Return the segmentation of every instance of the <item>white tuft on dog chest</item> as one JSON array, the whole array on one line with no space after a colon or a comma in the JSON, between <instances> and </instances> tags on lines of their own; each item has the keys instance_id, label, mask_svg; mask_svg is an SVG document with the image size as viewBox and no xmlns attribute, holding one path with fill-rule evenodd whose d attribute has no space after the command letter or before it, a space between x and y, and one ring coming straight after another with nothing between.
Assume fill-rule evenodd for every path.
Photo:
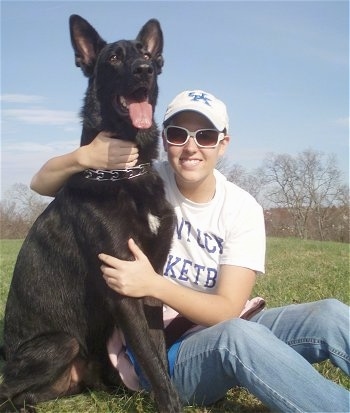
<instances>
[{"instance_id":1,"label":"white tuft on dog chest","mask_svg":"<svg viewBox=\"0 0 350 413\"><path fill-rule=\"evenodd\" d=\"M160 219L159 217L154 215L149 212L148 215L148 221L151 232L155 234L155 236L158 232L158 231L160 224Z\"/></svg>"}]
</instances>

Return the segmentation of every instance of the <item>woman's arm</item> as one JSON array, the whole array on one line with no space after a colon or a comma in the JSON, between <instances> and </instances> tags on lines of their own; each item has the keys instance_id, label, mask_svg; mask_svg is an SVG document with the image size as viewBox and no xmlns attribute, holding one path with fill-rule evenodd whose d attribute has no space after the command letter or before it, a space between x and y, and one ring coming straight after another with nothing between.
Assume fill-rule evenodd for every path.
<instances>
[{"instance_id":1,"label":"woman's arm","mask_svg":"<svg viewBox=\"0 0 350 413\"><path fill-rule=\"evenodd\" d=\"M131 167L136 164L138 156L138 151L136 147L133 143L113 138L111 133L101 132L96 137L89 145L82 146L72 152L51 159L44 164L41 168L33 177L30 185L31 189L42 195L50 196L54 196L57 192L72 175L89 168L96 169L122 169L126 167Z\"/></svg>"},{"instance_id":2,"label":"woman's arm","mask_svg":"<svg viewBox=\"0 0 350 413\"><path fill-rule=\"evenodd\" d=\"M129 248L135 257L135 261L124 261L105 254L100 254L99 258L105 263L101 267L105 280L110 287L121 294L134 297L151 296L158 299L195 323L205 326L209 326L228 319L239 316L249 298L255 283L256 275L254 271L246 268L227 265L220 266L220 275L217 289L215 295L197 291L171 282L155 273L148 259L133 241L129 239Z\"/></svg>"}]
</instances>

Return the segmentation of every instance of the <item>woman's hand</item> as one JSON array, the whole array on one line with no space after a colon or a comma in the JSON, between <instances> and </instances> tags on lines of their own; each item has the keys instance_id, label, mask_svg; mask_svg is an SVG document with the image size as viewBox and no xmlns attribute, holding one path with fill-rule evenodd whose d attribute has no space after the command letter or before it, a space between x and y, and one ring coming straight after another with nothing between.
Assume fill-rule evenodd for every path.
<instances>
[{"instance_id":1,"label":"woman's hand","mask_svg":"<svg viewBox=\"0 0 350 413\"><path fill-rule=\"evenodd\" d=\"M135 166L138 158L138 150L134 143L113 138L111 133L100 132L90 144L80 147L72 152L51 159L45 163L33 177L30 185L31 189L42 195L49 196L54 196L58 191L72 175L83 171L86 169L123 169Z\"/></svg>"},{"instance_id":2,"label":"woman's hand","mask_svg":"<svg viewBox=\"0 0 350 413\"><path fill-rule=\"evenodd\" d=\"M135 144L131 142L113 138L113 134L106 132L100 132L90 144L80 147L77 151L77 159L79 164L85 169L91 168L94 169L105 169L109 170L116 169L123 169L135 166L138 158L138 150Z\"/></svg>"},{"instance_id":3,"label":"woman's hand","mask_svg":"<svg viewBox=\"0 0 350 413\"><path fill-rule=\"evenodd\" d=\"M135 261L129 261L121 260L117 258L103 253L99 254L99 259L105 264L102 264L101 268L103 276L108 286L120 294L132 297L138 297L151 296L153 291L155 291L155 284L160 277L154 270L151 264L146 256L136 244L133 239L129 239L128 244L130 250L135 257Z\"/></svg>"},{"instance_id":4,"label":"woman's hand","mask_svg":"<svg viewBox=\"0 0 350 413\"><path fill-rule=\"evenodd\" d=\"M239 317L252 291L255 281L256 275L254 271L243 267L220 265L220 278L215 293L211 294L195 290L186 286L173 283L166 277L159 276L154 270L148 259L131 238L128 243L130 249L136 261L126 261L104 254L99 254L99 258L105 263L101 267L104 278L108 286L120 294L132 297L140 297L149 296L154 297L175 310L196 324L210 326L235 317Z\"/></svg>"}]
</instances>

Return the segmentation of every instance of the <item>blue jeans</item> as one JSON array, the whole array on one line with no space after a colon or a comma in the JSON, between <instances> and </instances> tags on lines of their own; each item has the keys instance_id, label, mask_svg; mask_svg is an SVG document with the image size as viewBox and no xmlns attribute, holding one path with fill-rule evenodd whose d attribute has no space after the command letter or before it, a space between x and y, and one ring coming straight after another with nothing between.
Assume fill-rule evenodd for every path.
<instances>
[{"instance_id":1,"label":"blue jeans","mask_svg":"<svg viewBox=\"0 0 350 413\"><path fill-rule=\"evenodd\" d=\"M310 363L319 362L328 359L348 375L350 371L349 332L349 307L333 298L316 302L269 309L257 314L249 321L236 318L195 333L185 338L180 347L174 368L173 381L184 404L208 405L222 398L231 387L243 386L273 411L290 412L350 412L349 393L346 389L323 377Z\"/></svg>"}]
</instances>

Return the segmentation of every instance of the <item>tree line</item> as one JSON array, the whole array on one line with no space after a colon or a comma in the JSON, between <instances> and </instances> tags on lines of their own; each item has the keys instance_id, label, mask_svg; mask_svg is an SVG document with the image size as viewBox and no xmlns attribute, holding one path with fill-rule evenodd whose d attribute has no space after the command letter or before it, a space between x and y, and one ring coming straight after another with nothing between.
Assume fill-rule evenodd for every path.
<instances>
[{"instance_id":1,"label":"tree line","mask_svg":"<svg viewBox=\"0 0 350 413\"><path fill-rule=\"evenodd\" d=\"M329 240L349 243L349 186L344 183L336 158L333 154L328 155L309 149L295 155L270 153L266 155L261 166L255 170L249 171L237 164L232 165L225 158L219 162L218 169L231 181L252 194L263 207L264 211L267 235L276 236L291 236L303 239ZM0 236L4 239L24 238L36 218L48 206L49 200L38 195L29 189L26 185L18 183L12 186L0 203Z\"/></svg>"}]
</instances>

